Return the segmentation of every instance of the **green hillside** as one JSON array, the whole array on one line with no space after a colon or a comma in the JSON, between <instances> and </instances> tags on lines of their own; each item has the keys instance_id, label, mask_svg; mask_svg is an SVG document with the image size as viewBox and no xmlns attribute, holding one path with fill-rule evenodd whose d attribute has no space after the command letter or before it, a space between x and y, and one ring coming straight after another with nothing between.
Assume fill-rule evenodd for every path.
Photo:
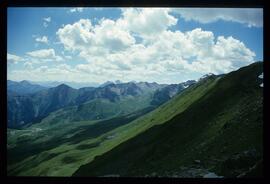
<instances>
[{"instance_id":1,"label":"green hillside","mask_svg":"<svg viewBox=\"0 0 270 184\"><path fill-rule=\"evenodd\" d=\"M57 123L70 122L84 121L89 120L99 120L111 118L128 114L151 106L150 104L152 97L153 93L148 93L143 95L137 96L131 96L123 97L119 100L113 102L107 99L101 98L92 100L82 104L81 105L66 107L52 113L41 121L38 126L47 127L45 126L50 126Z\"/></svg>"},{"instance_id":2,"label":"green hillside","mask_svg":"<svg viewBox=\"0 0 270 184\"><path fill-rule=\"evenodd\" d=\"M10 130L8 133L8 175L31 176L70 176L82 165L92 161L96 156L101 155L123 142L137 135L155 125L163 123L169 120L170 118L183 111L194 102L205 94L214 86L218 79L214 77L200 82L188 88L181 93L181 95L176 96L170 101L144 116L139 113L124 116L125 124L121 126L116 126L93 137L90 133L81 134L86 129L91 132L92 124L100 123L95 121L70 122L54 123L50 124L50 121L49 121L34 125L24 130ZM132 121L126 122L126 118L132 116L138 118ZM112 120L117 124L120 120L116 118ZM77 141L72 140L76 137ZM101 126L100 130L104 128Z\"/></svg>"},{"instance_id":3,"label":"green hillside","mask_svg":"<svg viewBox=\"0 0 270 184\"><path fill-rule=\"evenodd\" d=\"M97 121L64 122L51 124L48 122L44 122L40 124L36 124L26 129L20 130L8 129L7 133L8 139L7 149L8 175L31 176L70 176L74 170L83 163L88 160L89 155L94 154L98 154L93 150L97 149L101 151L107 147L103 148L102 142L114 138L111 134L106 135L106 133L118 127L122 126L154 109L151 107L147 107L147 108L134 112L130 114L105 120Z\"/></svg>"},{"instance_id":4,"label":"green hillside","mask_svg":"<svg viewBox=\"0 0 270 184\"><path fill-rule=\"evenodd\" d=\"M230 73L219 79L208 78L207 81L201 81L201 85L199 84L191 87L183 93L177 96L159 108L129 124L125 125L130 139L122 143L106 153L95 158L94 161L80 167L74 174L76 176L102 176L106 175L119 176L160 176L183 177L239 177L258 176L262 175L262 135L263 121L262 116L263 88L259 87L261 80L257 77L262 73L263 67L263 63L259 62ZM143 132L137 136L131 138L130 134L136 134L139 132Z\"/></svg>"}]
</instances>

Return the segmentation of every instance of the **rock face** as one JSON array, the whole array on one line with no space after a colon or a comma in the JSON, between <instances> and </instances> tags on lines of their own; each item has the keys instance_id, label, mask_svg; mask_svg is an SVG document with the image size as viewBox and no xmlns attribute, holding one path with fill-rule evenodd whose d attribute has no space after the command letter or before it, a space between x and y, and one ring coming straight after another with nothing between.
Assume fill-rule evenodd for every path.
<instances>
[{"instance_id":1,"label":"rock face","mask_svg":"<svg viewBox=\"0 0 270 184\"><path fill-rule=\"evenodd\" d=\"M255 149L251 149L239 153L235 153L232 157L227 158L226 160L221 163L221 171L225 173L229 176L240 176L249 171L249 168L252 168L256 163L259 158L260 160L260 155L258 151Z\"/></svg>"},{"instance_id":2,"label":"rock face","mask_svg":"<svg viewBox=\"0 0 270 184\"><path fill-rule=\"evenodd\" d=\"M215 74L211 73L209 73L204 75L198 80L200 81L206 78L213 76L215 76Z\"/></svg>"},{"instance_id":3,"label":"rock face","mask_svg":"<svg viewBox=\"0 0 270 184\"><path fill-rule=\"evenodd\" d=\"M156 105L160 105L164 103L188 87L196 83L196 81L194 80L190 80L179 84L171 84L161 89L156 91L155 93L152 101L151 104Z\"/></svg>"}]
</instances>

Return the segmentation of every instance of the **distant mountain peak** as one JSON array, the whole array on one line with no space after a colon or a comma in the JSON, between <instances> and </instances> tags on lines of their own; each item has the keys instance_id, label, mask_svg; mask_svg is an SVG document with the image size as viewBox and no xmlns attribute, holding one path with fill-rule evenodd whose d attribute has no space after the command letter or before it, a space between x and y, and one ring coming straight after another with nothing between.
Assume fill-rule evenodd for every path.
<instances>
[{"instance_id":1,"label":"distant mountain peak","mask_svg":"<svg viewBox=\"0 0 270 184\"><path fill-rule=\"evenodd\" d=\"M208 73L202 76L203 77L207 77L215 75L216 74L210 73Z\"/></svg>"},{"instance_id":2,"label":"distant mountain peak","mask_svg":"<svg viewBox=\"0 0 270 184\"><path fill-rule=\"evenodd\" d=\"M118 80L116 80L115 83L116 84L124 83L122 81Z\"/></svg>"},{"instance_id":3,"label":"distant mountain peak","mask_svg":"<svg viewBox=\"0 0 270 184\"><path fill-rule=\"evenodd\" d=\"M59 85L55 88L63 88L61 89L66 88L71 88L71 87L63 83Z\"/></svg>"},{"instance_id":4,"label":"distant mountain peak","mask_svg":"<svg viewBox=\"0 0 270 184\"><path fill-rule=\"evenodd\" d=\"M23 84L31 84L29 81L25 80L24 80L19 83Z\"/></svg>"},{"instance_id":5,"label":"distant mountain peak","mask_svg":"<svg viewBox=\"0 0 270 184\"><path fill-rule=\"evenodd\" d=\"M107 81L105 82L98 87L104 87L111 84L113 84L115 83L111 81Z\"/></svg>"},{"instance_id":6,"label":"distant mountain peak","mask_svg":"<svg viewBox=\"0 0 270 184\"><path fill-rule=\"evenodd\" d=\"M212 73L208 73L206 74L201 77L200 77L198 81L202 80L211 76L215 76L216 75Z\"/></svg>"}]
</instances>

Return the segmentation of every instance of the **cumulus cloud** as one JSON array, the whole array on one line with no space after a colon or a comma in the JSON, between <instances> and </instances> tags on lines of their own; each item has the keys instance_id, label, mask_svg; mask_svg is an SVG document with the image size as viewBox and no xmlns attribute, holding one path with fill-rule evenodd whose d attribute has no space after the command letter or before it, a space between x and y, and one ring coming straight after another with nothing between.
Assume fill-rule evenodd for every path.
<instances>
[{"instance_id":1,"label":"cumulus cloud","mask_svg":"<svg viewBox=\"0 0 270 184\"><path fill-rule=\"evenodd\" d=\"M127 47L132 44L134 44L135 40L129 33L121 29L120 27L116 26L116 22L112 20L106 19L101 20L99 25L93 26L89 19L81 19L73 24L64 25L64 27L59 29L56 33L66 49L69 50L78 50L82 52L87 52L91 53L102 52L102 53L107 52L119 51Z\"/></svg>"},{"instance_id":2,"label":"cumulus cloud","mask_svg":"<svg viewBox=\"0 0 270 184\"><path fill-rule=\"evenodd\" d=\"M177 24L177 19L171 15L169 15L169 9L165 8L141 8L137 9L131 8L125 8L127 9L122 9L122 15L123 17L117 21L119 25L120 26L127 29L132 32L136 33L142 36L145 36L153 34L157 34L165 30L169 27Z\"/></svg>"},{"instance_id":3,"label":"cumulus cloud","mask_svg":"<svg viewBox=\"0 0 270 184\"><path fill-rule=\"evenodd\" d=\"M12 63L17 64L18 62L25 61L25 59L19 56L7 53L7 59L8 63Z\"/></svg>"},{"instance_id":4,"label":"cumulus cloud","mask_svg":"<svg viewBox=\"0 0 270 184\"><path fill-rule=\"evenodd\" d=\"M173 11L171 12L179 14L187 21L193 20L202 23L208 23L215 22L219 20L236 22L244 24L248 26L249 27L263 27L263 9L257 8L249 9L251 8L175 8L171 10Z\"/></svg>"},{"instance_id":5,"label":"cumulus cloud","mask_svg":"<svg viewBox=\"0 0 270 184\"><path fill-rule=\"evenodd\" d=\"M118 20L101 19L97 24L93 25L90 19L82 19L72 24L68 24L59 29L56 34L67 51L78 51L78 56L89 63L75 66L76 72L84 73L84 75L99 76L106 78L110 78L126 80L143 80L143 78L164 81L169 81L169 78L192 73L203 74L211 72L217 74L231 71L254 62L255 53L246 47L244 43L232 37L215 36L213 32L198 28L187 32L173 31L169 28L177 23L178 19L169 13L172 12L168 9L150 8L140 9L127 8L122 10L122 15ZM136 40L136 37L141 37L142 41Z\"/></svg>"},{"instance_id":6,"label":"cumulus cloud","mask_svg":"<svg viewBox=\"0 0 270 184\"><path fill-rule=\"evenodd\" d=\"M48 39L47 36L41 36L43 37L38 37L35 39L37 42L46 43L47 44L48 43Z\"/></svg>"},{"instance_id":7,"label":"cumulus cloud","mask_svg":"<svg viewBox=\"0 0 270 184\"><path fill-rule=\"evenodd\" d=\"M80 81L86 82L90 80L97 82L103 82L107 80L115 80L119 79L126 82L131 80L142 81L155 81L161 83L175 83L190 79L195 79L206 73L212 73L219 74L232 71L254 62L255 53L245 46L245 44L236 38L229 36L215 35L213 32L199 28L184 32L172 29L178 20L174 13L174 10L159 8L124 8L119 19L113 20L104 18L93 22L89 19L81 19L75 22L64 25L57 30L56 34L64 49L61 56L57 55L54 49L44 49L32 51L26 53L29 62L24 63L25 70L13 70L9 74L13 79L32 78L43 81L42 76L46 76L47 80ZM85 61L72 67L66 63L53 63L54 67L42 66L47 61L59 61L72 59L72 57ZM9 60L18 61L23 60L18 56L12 55L8 55ZM39 66L35 68L31 65L35 62L39 62ZM40 40L46 41L41 36ZM41 77L40 72L44 73Z\"/></svg>"},{"instance_id":8,"label":"cumulus cloud","mask_svg":"<svg viewBox=\"0 0 270 184\"><path fill-rule=\"evenodd\" d=\"M27 52L27 55L32 57L33 59L37 59L43 61L61 61L64 59L60 56L56 55L54 49L40 49L42 50L30 51L32 52Z\"/></svg>"}]
</instances>

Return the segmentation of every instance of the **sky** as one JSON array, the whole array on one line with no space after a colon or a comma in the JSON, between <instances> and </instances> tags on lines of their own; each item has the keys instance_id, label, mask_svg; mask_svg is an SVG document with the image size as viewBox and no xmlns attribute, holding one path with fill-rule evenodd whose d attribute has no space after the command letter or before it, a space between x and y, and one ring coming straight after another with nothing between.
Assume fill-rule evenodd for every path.
<instances>
[{"instance_id":1,"label":"sky","mask_svg":"<svg viewBox=\"0 0 270 184\"><path fill-rule=\"evenodd\" d=\"M124 82L133 81L142 81L164 83L179 83L187 80L196 79L207 73L221 74L229 72L257 61L263 61L263 9L209 8L86 8L79 7L58 8L8 8L7 21L7 61L8 79L16 81L26 80L33 81L63 81L104 83L106 81L120 80Z\"/></svg>"}]
</instances>

